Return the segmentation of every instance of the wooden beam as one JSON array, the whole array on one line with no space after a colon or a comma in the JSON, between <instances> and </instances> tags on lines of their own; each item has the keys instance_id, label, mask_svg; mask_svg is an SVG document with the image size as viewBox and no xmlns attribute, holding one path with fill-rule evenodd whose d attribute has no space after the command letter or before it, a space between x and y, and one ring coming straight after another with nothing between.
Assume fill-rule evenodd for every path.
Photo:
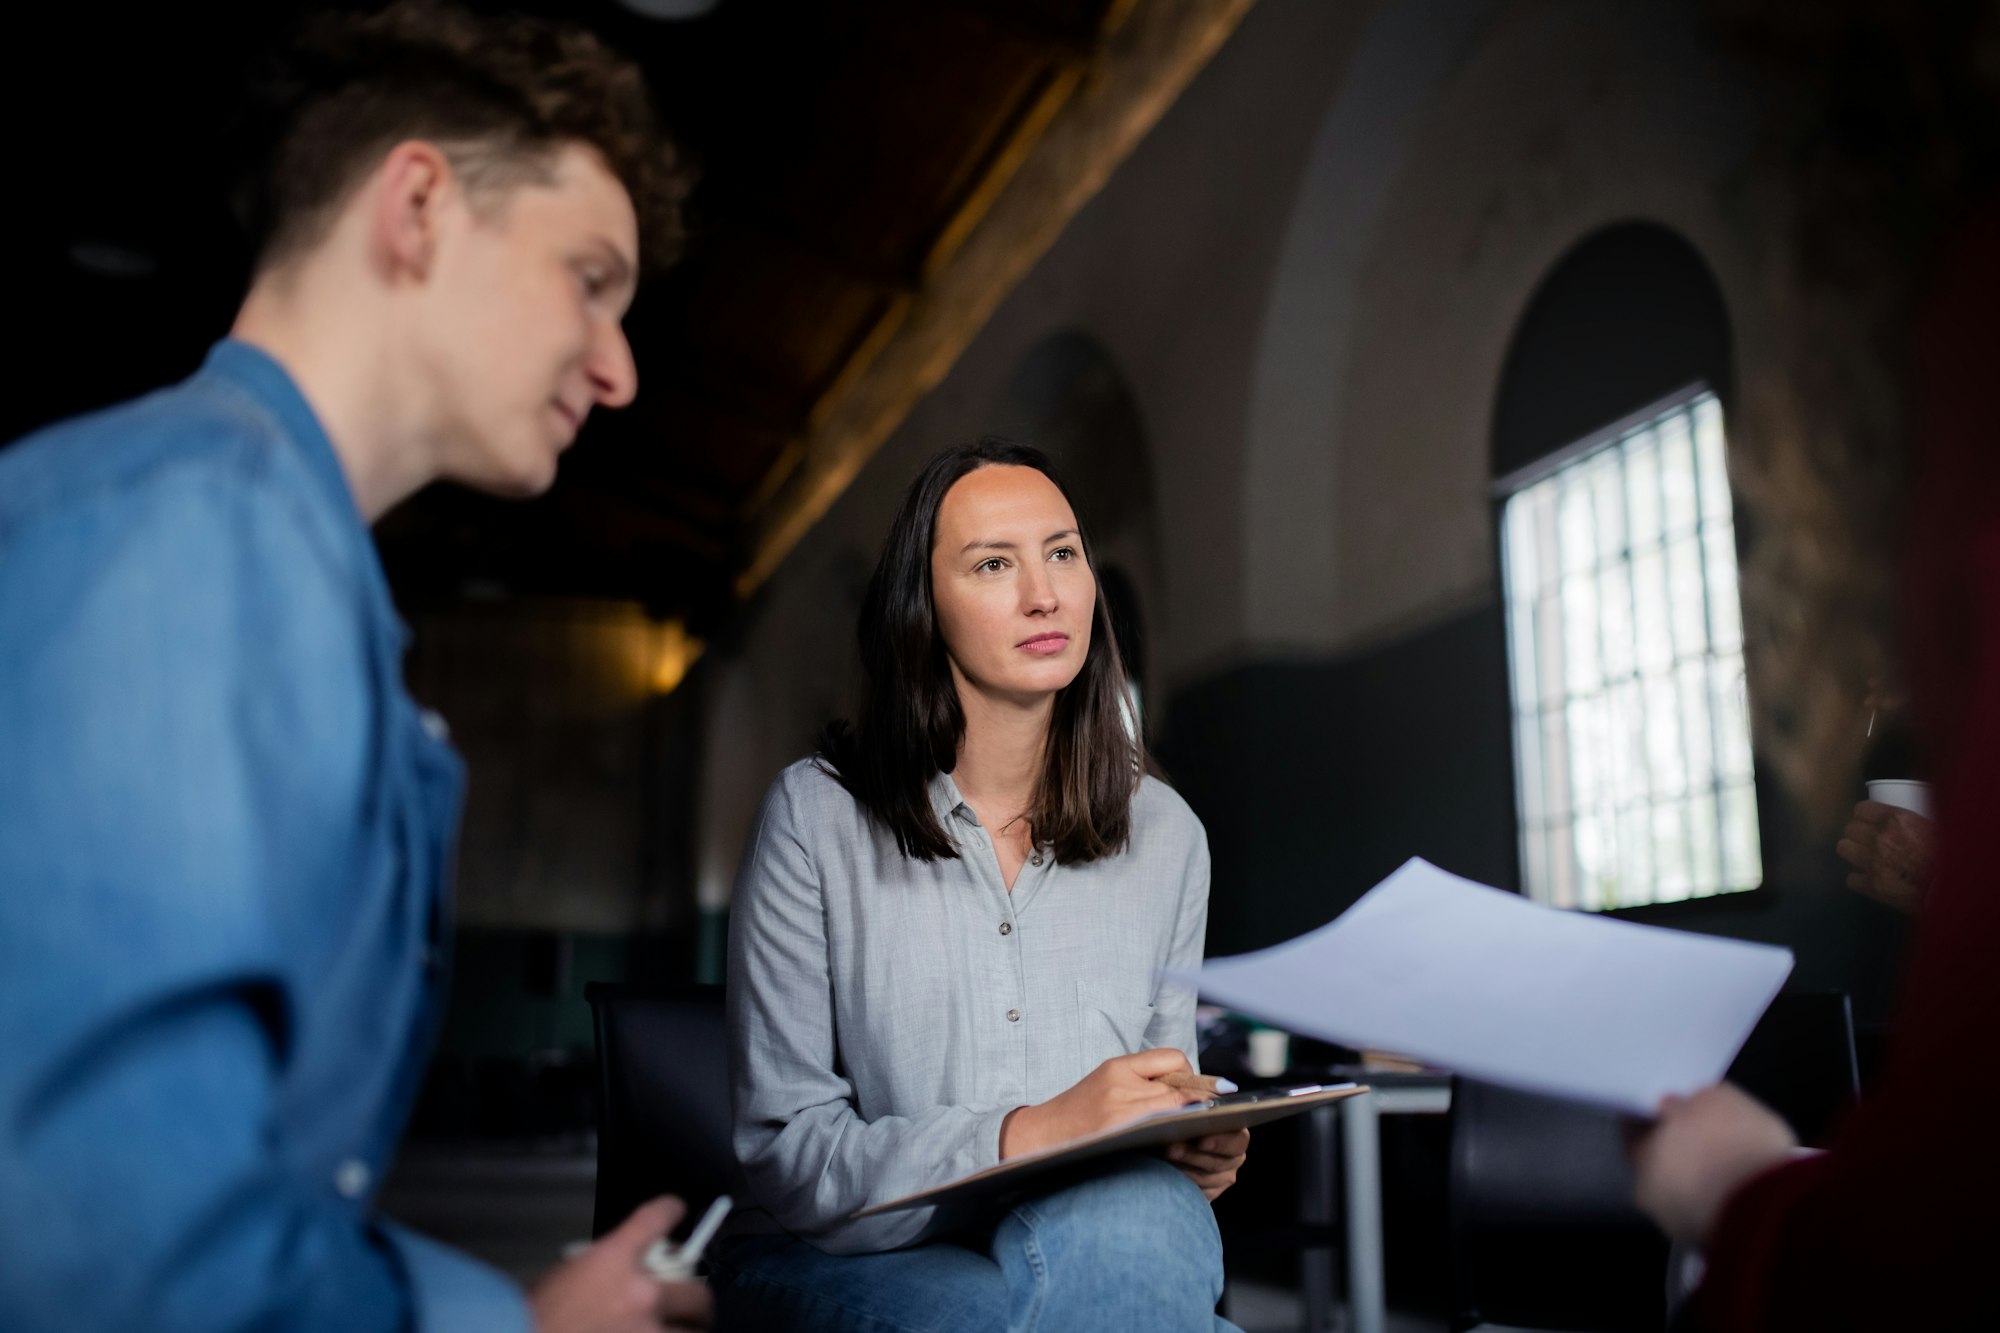
<instances>
[{"instance_id":1,"label":"wooden beam","mask_svg":"<svg viewBox=\"0 0 2000 1333\"><path fill-rule=\"evenodd\" d=\"M1024 4L1019 0L955 0L961 7L978 12L1006 30L1078 57L1087 57L1126 20L1138 0L1105 0L1099 5L1077 5L1068 17L1049 13L1049 6Z\"/></svg>"},{"instance_id":2,"label":"wooden beam","mask_svg":"<svg viewBox=\"0 0 2000 1333\"><path fill-rule=\"evenodd\" d=\"M1095 194L1240 22L1254 0L1141 0L1107 42L1065 104L1049 116L1039 142L1013 163L998 197L980 201L984 211L912 301L900 322L857 375L840 377L839 393L821 401L800 462L750 522L749 563L735 580L738 596L748 596L763 584L927 392L940 382L998 305L1053 243L1071 217Z\"/></svg>"},{"instance_id":3,"label":"wooden beam","mask_svg":"<svg viewBox=\"0 0 2000 1333\"><path fill-rule=\"evenodd\" d=\"M1055 67L984 168L983 172L935 239L920 265L923 286L935 286L938 274L945 269L1047 137L1048 131L1071 102L1087 68L1087 61L1074 61Z\"/></svg>"}]
</instances>

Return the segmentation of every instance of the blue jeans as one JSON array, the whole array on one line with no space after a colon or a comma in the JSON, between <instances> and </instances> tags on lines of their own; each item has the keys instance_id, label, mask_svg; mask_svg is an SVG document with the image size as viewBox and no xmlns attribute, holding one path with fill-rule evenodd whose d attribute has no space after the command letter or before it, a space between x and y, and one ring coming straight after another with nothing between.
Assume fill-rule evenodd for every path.
<instances>
[{"instance_id":1,"label":"blue jeans","mask_svg":"<svg viewBox=\"0 0 2000 1333\"><path fill-rule=\"evenodd\" d=\"M737 1237L712 1254L718 1328L812 1333L1055 1333L1114 1333L1118 1330L1233 1332L1234 1326L1214 1315L1223 1281L1221 1243L1210 1204L1181 1172L1159 1159L1143 1158L1012 1207L991 1232L877 1254L834 1256L790 1235Z\"/></svg>"}]
</instances>

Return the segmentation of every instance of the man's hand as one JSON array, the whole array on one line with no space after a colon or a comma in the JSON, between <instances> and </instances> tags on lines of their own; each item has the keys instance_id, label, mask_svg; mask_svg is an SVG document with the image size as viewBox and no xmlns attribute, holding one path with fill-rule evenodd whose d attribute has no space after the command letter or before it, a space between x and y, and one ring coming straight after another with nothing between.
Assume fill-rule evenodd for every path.
<instances>
[{"instance_id":1,"label":"man's hand","mask_svg":"<svg viewBox=\"0 0 2000 1333\"><path fill-rule=\"evenodd\" d=\"M1835 851L1855 868L1846 881L1850 888L1911 914L1917 910L1928 887L1936 851L1936 827L1932 821L1907 810L1872 801L1858 803Z\"/></svg>"},{"instance_id":2,"label":"man's hand","mask_svg":"<svg viewBox=\"0 0 2000 1333\"><path fill-rule=\"evenodd\" d=\"M578 1256L560 1265L537 1284L529 1295L537 1333L678 1333L709 1328L712 1300L704 1281L660 1283L640 1266L645 1251L676 1224L685 1210L679 1199L663 1197L638 1207L621 1225Z\"/></svg>"},{"instance_id":3,"label":"man's hand","mask_svg":"<svg viewBox=\"0 0 2000 1333\"><path fill-rule=\"evenodd\" d=\"M1207 1136L1198 1140L1173 1144L1167 1149L1166 1158L1190 1177L1211 1203L1236 1181L1238 1171L1246 1159L1250 1133L1247 1127L1232 1132Z\"/></svg>"},{"instance_id":4,"label":"man's hand","mask_svg":"<svg viewBox=\"0 0 2000 1333\"><path fill-rule=\"evenodd\" d=\"M1664 1098L1656 1124L1634 1143L1635 1202L1672 1239L1699 1248L1705 1246L1709 1232L1728 1197L1748 1179L1789 1158L1798 1146L1788 1126L1765 1106L1726 1082L1707 1089L1690 1098Z\"/></svg>"},{"instance_id":5,"label":"man's hand","mask_svg":"<svg viewBox=\"0 0 2000 1333\"><path fill-rule=\"evenodd\" d=\"M1046 1102L1017 1108L1004 1121L1000 1137L1000 1154L1003 1161L1129 1122L1147 1114L1209 1100L1211 1092L1200 1088L1177 1088L1160 1081L1167 1074L1192 1072L1186 1056L1175 1048L1157 1048L1106 1060L1077 1084Z\"/></svg>"}]
</instances>

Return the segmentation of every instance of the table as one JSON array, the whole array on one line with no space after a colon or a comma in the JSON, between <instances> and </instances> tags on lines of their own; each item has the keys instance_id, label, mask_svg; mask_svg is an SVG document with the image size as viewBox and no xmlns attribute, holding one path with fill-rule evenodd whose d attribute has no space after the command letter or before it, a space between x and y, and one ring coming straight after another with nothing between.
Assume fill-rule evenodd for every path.
<instances>
[{"instance_id":1,"label":"table","mask_svg":"<svg viewBox=\"0 0 2000 1333\"><path fill-rule=\"evenodd\" d=\"M1379 1129L1379 1116L1401 1114L1443 1115L1451 1105L1451 1076L1440 1072L1396 1073L1336 1066L1322 1080L1329 1083L1350 1080L1367 1083L1369 1091L1307 1112L1301 1185L1301 1222L1322 1225L1332 1224L1337 1174L1345 1234L1349 1316L1343 1333L1384 1333L1386 1322ZM1312 1248L1303 1253L1302 1276L1305 1333L1332 1331L1333 1256L1328 1248Z\"/></svg>"}]
</instances>

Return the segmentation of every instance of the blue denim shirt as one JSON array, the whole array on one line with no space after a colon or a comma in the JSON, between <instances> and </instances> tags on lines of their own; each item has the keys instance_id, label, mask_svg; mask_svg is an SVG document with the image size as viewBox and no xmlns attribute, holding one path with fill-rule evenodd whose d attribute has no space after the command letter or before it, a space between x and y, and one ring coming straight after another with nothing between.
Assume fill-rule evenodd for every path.
<instances>
[{"instance_id":1,"label":"blue denim shirt","mask_svg":"<svg viewBox=\"0 0 2000 1333\"><path fill-rule=\"evenodd\" d=\"M521 1293L493 1271L372 1215L373 1196L409 1111L435 1031L448 940L444 888L463 775L455 754L430 732L400 680L404 641L370 536L327 438L287 373L256 348L225 340L188 382L50 429L0 452L0 1329L522 1329L529 1320Z\"/></svg>"}]
</instances>

